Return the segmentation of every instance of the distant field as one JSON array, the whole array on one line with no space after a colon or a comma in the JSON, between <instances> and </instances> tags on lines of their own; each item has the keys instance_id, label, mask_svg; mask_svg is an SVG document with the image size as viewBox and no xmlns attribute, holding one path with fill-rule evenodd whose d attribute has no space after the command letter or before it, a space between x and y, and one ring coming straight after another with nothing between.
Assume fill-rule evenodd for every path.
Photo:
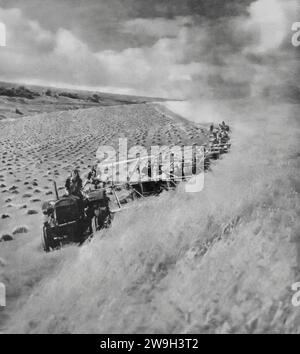
<instances>
[{"instance_id":1,"label":"distant field","mask_svg":"<svg viewBox=\"0 0 300 354\"><path fill-rule=\"evenodd\" d=\"M0 120L14 118L18 118L21 116L33 115L41 113L46 113L65 110L74 110L86 108L106 106L110 106L151 102L165 101L163 99L147 97L142 97L85 91L81 91L48 87L31 86L0 82Z\"/></svg>"}]
</instances>

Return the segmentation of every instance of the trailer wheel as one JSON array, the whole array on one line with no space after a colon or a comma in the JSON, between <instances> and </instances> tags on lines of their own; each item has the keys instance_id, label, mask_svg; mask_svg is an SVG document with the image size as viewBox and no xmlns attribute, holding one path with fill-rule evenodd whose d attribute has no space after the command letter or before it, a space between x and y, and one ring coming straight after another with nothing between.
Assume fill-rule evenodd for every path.
<instances>
[{"instance_id":1,"label":"trailer wheel","mask_svg":"<svg viewBox=\"0 0 300 354\"><path fill-rule=\"evenodd\" d=\"M96 231L97 231L101 230L105 228L109 228L111 224L112 220L112 217L110 211L106 211L108 212L100 212L100 214L99 215L95 217L95 223L94 221Z\"/></svg>"},{"instance_id":2,"label":"trailer wheel","mask_svg":"<svg viewBox=\"0 0 300 354\"><path fill-rule=\"evenodd\" d=\"M111 226L112 222L112 215L110 211L109 212L109 213L106 218L104 224L104 228L109 228Z\"/></svg>"}]
</instances>

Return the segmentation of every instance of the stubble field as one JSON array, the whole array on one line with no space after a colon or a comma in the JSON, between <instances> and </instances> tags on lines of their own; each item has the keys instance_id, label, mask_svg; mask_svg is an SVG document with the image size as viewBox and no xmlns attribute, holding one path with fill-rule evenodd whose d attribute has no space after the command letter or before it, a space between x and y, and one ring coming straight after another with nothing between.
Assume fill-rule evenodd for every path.
<instances>
[{"instance_id":1,"label":"stubble field","mask_svg":"<svg viewBox=\"0 0 300 354\"><path fill-rule=\"evenodd\" d=\"M17 161L9 161L14 155L5 158L2 192L16 185L19 195L11 191L0 194L13 200L4 204L4 213L20 215L15 219L9 218L2 223L10 233L15 226L27 225L29 233L14 235L14 241L0 243L2 280L8 288L8 306L1 314L1 330L5 332L48 333L142 333L224 333L299 332L299 309L293 307L291 285L298 280L297 263L298 217L300 212L298 171L299 167L299 125L297 119L298 105L248 99L239 101L211 103L214 118L229 122L232 128L232 149L229 155L217 163L206 176L204 192L189 195L180 189L143 202L118 216L111 229L99 233L92 242L82 247L67 247L62 251L45 255L41 252L38 226L15 201L27 192L32 195L25 203L30 210L35 203L31 199L42 199L47 192L46 187L50 178L44 168L37 170L35 166L37 154L27 158L25 152L19 169L27 168L24 179L28 174L31 188L27 191L21 176L14 176ZM73 164L85 165L90 155L81 156L80 144L89 146L90 140L84 131L78 133L79 145L68 149L67 139L62 139L61 145L51 146L51 133L47 141L32 141L32 145L48 144L44 157L57 166L58 178L62 178ZM197 123L207 122L209 117L201 117L195 108L193 116ZM8 133L4 133L2 142L7 145ZM36 178L39 186L32 186L32 181ZM19 144L27 142L19 136ZM142 130L137 137L143 140ZM41 190L36 198L35 189ZM38 210L38 201L34 209Z\"/></svg>"}]
</instances>

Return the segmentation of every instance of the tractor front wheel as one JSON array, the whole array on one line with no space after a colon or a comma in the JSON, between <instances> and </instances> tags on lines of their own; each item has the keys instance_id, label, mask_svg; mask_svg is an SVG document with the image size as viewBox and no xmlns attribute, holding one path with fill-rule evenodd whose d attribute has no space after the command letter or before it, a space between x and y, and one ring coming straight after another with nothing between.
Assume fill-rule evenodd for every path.
<instances>
[{"instance_id":1,"label":"tractor front wheel","mask_svg":"<svg viewBox=\"0 0 300 354\"><path fill-rule=\"evenodd\" d=\"M46 226L43 227L42 244L43 248L46 253L50 252L51 248L50 249L50 244L47 234L47 230Z\"/></svg>"}]
</instances>

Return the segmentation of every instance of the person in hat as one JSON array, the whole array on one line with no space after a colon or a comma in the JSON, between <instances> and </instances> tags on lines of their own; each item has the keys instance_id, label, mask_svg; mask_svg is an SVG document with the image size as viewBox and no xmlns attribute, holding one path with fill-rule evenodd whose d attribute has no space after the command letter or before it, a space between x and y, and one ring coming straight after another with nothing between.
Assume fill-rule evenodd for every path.
<instances>
[{"instance_id":1,"label":"person in hat","mask_svg":"<svg viewBox=\"0 0 300 354\"><path fill-rule=\"evenodd\" d=\"M74 171L73 169L71 176L66 180L65 187L68 193L68 195L71 195L76 196L82 199L83 198L82 193L82 189L83 185L82 184L82 180L80 177L79 171L76 168Z\"/></svg>"}]
</instances>

